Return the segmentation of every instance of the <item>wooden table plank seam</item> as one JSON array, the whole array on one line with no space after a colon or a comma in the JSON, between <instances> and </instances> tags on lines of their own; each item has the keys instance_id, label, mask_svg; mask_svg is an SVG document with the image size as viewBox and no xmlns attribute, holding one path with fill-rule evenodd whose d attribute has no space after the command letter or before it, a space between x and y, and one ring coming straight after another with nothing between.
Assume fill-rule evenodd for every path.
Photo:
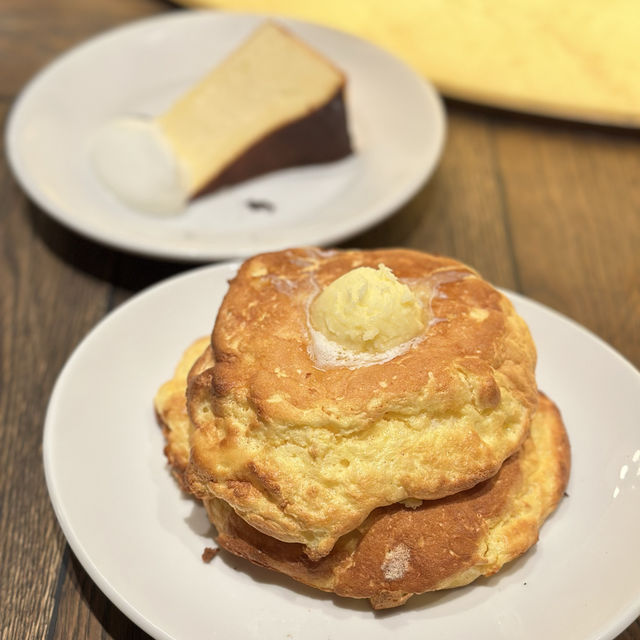
<instances>
[{"instance_id":1,"label":"wooden table plank seam","mask_svg":"<svg viewBox=\"0 0 640 640\"><path fill-rule=\"evenodd\" d=\"M57 624L62 598L61 598L63 587L70 562L71 552L69 545L66 543L61 560L59 564L55 588L53 596L53 606L50 618L47 627L47 631L46 640L55 640L55 636Z\"/></svg>"},{"instance_id":2,"label":"wooden table plank seam","mask_svg":"<svg viewBox=\"0 0 640 640\"><path fill-rule=\"evenodd\" d=\"M491 156L491 162L496 182L496 187L501 205L500 214L500 218L504 228L507 241L507 248L516 290L518 292L523 293L519 267L514 245L510 218L511 214L508 201L502 169L498 160L498 153L496 141L495 122L491 120L488 128L489 132L489 145Z\"/></svg>"}]
</instances>

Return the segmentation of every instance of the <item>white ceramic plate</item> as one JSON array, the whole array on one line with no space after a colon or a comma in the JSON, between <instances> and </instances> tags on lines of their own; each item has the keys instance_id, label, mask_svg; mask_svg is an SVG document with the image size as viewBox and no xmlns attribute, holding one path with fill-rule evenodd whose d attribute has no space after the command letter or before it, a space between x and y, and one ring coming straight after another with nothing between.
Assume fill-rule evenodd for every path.
<instances>
[{"instance_id":1,"label":"white ceramic plate","mask_svg":"<svg viewBox=\"0 0 640 640\"><path fill-rule=\"evenodd\" d=\"M96 178L89 163L90 138L101 125L126 113L158 114L244 39L266 16L190 11L146 19L101 35L68 52L37 75L17 99L8 122L7 143L10 165L22 186L40 207L63 224L91 238L125 250L158 257L200 261L241 256L292 246L333 244L368 227L394 212L418 190L435 168L444 142L445 118L441 100L431 85L394 57L370 43L325 27L286 19L277 19L340 66L348 76L347 105L356 154L336 163L279 171L193 202L182 215L165 220L124 207ZM247 204L252 200L271 202L274 211L254 210Z\"/></svg>"},{"instance_id":2,"label":"white ceramic plate","mask_svg":"<svg viewBox=\"0 0 640 640\"><path fill-rule=\"evenodd\" d=\"M101 322L81 343L61 373L49 404L44 433L44 460L47 483L56 514L73 551L101 590L131 619L156 639L317 639L350 640L355 637L382 640L392 636L400 640L477 638L590 640L612 638L640 614L639 546L640 516L640 375L629 363L592 334L549 309L512 293L511 297L531 328L539 350L538 383L562 408L574 455L568 496L542 529L539 545L494 576L461 589L415 597L404 607L387 613L373 613L366 602L335 598L221 553L208 565L200 557L205 546L214 546L203 508L181 495L164 462L162 435L153 415L152 399L158 386L169 378L182 351L194 339L209 332L234 266L225 264L192 271L159 284L132 299Z\"/></svg>"}]
</instances>

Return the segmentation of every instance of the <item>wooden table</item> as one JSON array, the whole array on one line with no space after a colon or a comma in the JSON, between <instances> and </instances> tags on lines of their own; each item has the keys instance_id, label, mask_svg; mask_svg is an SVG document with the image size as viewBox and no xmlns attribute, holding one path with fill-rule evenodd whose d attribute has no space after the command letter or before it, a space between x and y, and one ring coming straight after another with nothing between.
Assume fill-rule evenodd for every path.
<instances>
[{"instance_id":1,"label":"wooden table","mask_svg":"<svg viewBox=\"0 0 640 640\"><path fill-rule=\"evenodd\" d=\"M509 114L450 102L448 137L444 157L434 177L407 206L380 225L347 242L345 246L399 245L448 254L475 266L489 281L522 293L560 311L595 332L638 367L640 363L640 133ZM145 638L96 588L70 550L56 522L46 490L41 459L42 427L49 394L63 363L84 335L104 316L133 293L189 265L156 262L105 248L62 228L31 203L12 179L3 153L0 169L0 462L0 636L4 639ZM88 4L67 0L4 0L0 9L0 112L4 121L15 96L33 73L67 48L103 30L139 17L178 9L159 0L93 0ZM620 635L619 640L640 640L640 620Z\"/></svg>"}]
</instances>

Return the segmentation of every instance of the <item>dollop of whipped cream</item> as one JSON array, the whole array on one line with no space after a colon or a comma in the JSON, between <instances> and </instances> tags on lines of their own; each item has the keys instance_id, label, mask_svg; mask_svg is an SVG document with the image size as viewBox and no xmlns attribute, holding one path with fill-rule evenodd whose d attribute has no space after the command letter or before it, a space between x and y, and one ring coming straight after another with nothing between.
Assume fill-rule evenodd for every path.
<instances>
[{"instance_id":1,"label":"dollop of whipped cream","mask_svg":"<svg viewBox=\"0 0 640 640\"><path fill-rule=\"evenodd\" d=\"M187 181L176 157L154 119L137 116L127 116L118 118L106 124L97 131L92 141L90 153L93 167L98 177L121 201L135 209L148 213L164 216L174 215L184 210L188 199Z\"/></svg>"},{"instance_id":2,"label":"dollop of whipped cream","mask_svg":"<svg viewBox=\"0 0 640 640\"><path fill-rule=\"evenodd\" d=\"M425 332L423 306L407 285L400 282L389 268L381 263L377 269L369 267L358 267L341 276L321 291L310 305L309 316L316 355L321 361L333 361L337 364L371 364L392 358L409 348L412 341Z\"/></svg>"}]
</instances>

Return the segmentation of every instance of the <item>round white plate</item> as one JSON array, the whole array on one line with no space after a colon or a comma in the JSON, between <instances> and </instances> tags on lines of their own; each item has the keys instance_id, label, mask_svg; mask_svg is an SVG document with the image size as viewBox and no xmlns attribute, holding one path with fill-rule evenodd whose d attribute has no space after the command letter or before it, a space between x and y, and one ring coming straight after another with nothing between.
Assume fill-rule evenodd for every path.
<instances>
[{"instance_id":1,"label":"round white plate","mask_svg":"<svg viewBox=\"0 0 640 640\"><path fill-rule=\"evenodd\" d=\"M8 160L19 182L38 205L63 224L91 238L122 249L157 257L199 261L242 256L292 246L331 244L355 234L393 213L417 191L433 171L442 151L445 132L445 116L441 100L431 85L393 56L367 42L341 32L313 24L281 18L275 18L342 68L348 77L347 104L355 154L335 163L280 171L241 184L193 202L181 215L166 220L127 208L93 174L89 159L90 139L101 125L127 113L159 114L250 34L267 16L200 11L183 11L139 21L99 36L71 50L42 71L25 88L11 112L7 132ZM273 204L273 211L250 208L250 200Z\"/></svg>"},{"instance_id":2,"label":"round white plate","mask_svg":"<svg viewBox=\"0 0 640 640\"><path fill-rule=\"evenodd\" d=\"M640 528L640 374L623 358L583 328L537 303L509 293L531 328L539 350L538 382L562 410L572 445L573 465L568 495L542 529L539 545L494 576L452 591L413 597L406 606L386 613L373 613L366 602L333 597L221 552L209 565L200 560L205 546L215 546L203 508L181 494L164 461L162 435L153 415L152 399L159 385L170 377L181 353L194 338L208 334L235 265L224 264L198 269L155 286L127 302L101 322L79 346L62 371L51 397L44 432L44 464L49 491L59 522L75 554L101 590L134 622L157 639L221 638L312 640L386 639L392 635L399 640L476 638L600 640L613 637L640 615L640 546L637 541Z\"/></svg>"}]
</instances>

